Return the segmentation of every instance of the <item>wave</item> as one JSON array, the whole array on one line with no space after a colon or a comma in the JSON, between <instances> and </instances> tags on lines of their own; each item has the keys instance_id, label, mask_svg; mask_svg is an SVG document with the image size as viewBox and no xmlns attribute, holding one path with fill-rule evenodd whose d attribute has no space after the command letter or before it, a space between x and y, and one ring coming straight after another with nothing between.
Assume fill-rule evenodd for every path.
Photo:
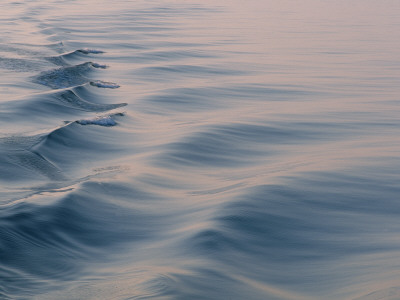
<instances>
[{"instance_id":1,"label":"wave","mask_svg":"<svg viewBox=\"0 0 400 300\"><path fill-rule=\"evenodd\" d=\"M328 172L303 173L296 176L292 176L283 184L263 184L245 188L218 207L212 215L204 216L201 224L194 233L192 228L186 232L192 235L181 243L188 247L184 252L188 255L205 256L215 261L214 271L221 269L227 278L223 279L216 272L212 277L228 282L233 289L218 292L227 297L233 291L232 298L242 299L241 290L235 291L235 279L249 288L255 283L253 294L259 292L262 296L254 296L254 299L274 299L282 290L281 299L311 299L302 296L302 289L297 288L310 282L319 281L320 285L307 288L306 292L315 294L318 300L328 294L331 299L344 298L341 292L349 286L356 285L361 275L367 281L376 282L377 274L365 275L365 265L370 263L370 259L379 256L383 263L391 264L398 260L399 254L397 242L393 242L397 231L386 231L382 234L382 227L375 224L392 224L396 219L400 206L396 201L399 188L394 177L389 186L387 178L376 178L365 173L366 170L359 170L355 175L349 175L344 172ZM192 294L205 299L212 287L217 292L219 288L210 283L209 289L201 289L194 283L204 277L202 273L196 273L190 285ZM377 275L381 278L391 278L392 270L390 268ZM186 282L185 276L180 276L178 282L174 286L174 290L180 291L179 286ZM386 294L388 289L364 297L366 298ZM292 269L301 269L304 276L300 277ZM296 294L290 294L290 289L297 290ZM340 279L344 271L349 275ZM245 262L246 268L242 270L243 264L237 261ZM365 288L358 292L365 293ZM380 236L377 242L376 235Z\"/></svg>"},{"instance_id":2,"label":"wave","mask_svg":"<svg viewBox=\"0 0 400 300\"><path fill-rule=\"evenodd\" d=\"M225 126L209 126L205 131L192 134L192 136L184 138L182 141L171 143L166 146L163 156L157 158L157 163L163 165L178 164L182 165L231 167L254 163L258 163L260 159L267 159L272 156L278 154L282 154L286 145L299 145L317 140L317 138L323 135L320 131L311 124L292 124L292 126L285 124L258 125L244 123L240 124L231 123Z\"/></svg>"},{"instance_id":3,"label":"wave","mask_svg":"<svg viewBox=\"0 0 400 300\"><path fill-rule=\"evenodd\" d=\"M106 116L87 116L87 112L105 112L126 106L126 103L110 104L95 103L98 96L89 91L91 85L104 88L118 88L117 84L100 81L93 81L86 76L95 69L103 69L108 66L96 63L87 62L76 65L64 65L59 68L41 72L40 74L31 78L33 82L58 90L54 92L43 92L24 99L2 102L2 123L12 120L20 120L26 126L33 124L37 128L39 123L42 127L58 124L67 117L78 121L65 121L65 125L50 131L42 128L42 133L25 136L14 135L0 139L1 151L0 165L2 169L0 180L11 181L16 179L23 180L30 178L34 181L43 179L43 177L52 181L61 181L66 179L65 171L73 169L67 159L74 161L77 152L82 151L83 156L89 161L94 158L93 152L89 151L90 148L117 149L118 147L107 146L107 141L99 142L100 139L96 137L99 133L94 130L85 130L81 125L97 125L111 127L117 124L116 118L124 114L118 113L110 114ZM100 54L104 51L83 48L54 58L59 59L79 55ZM78 120L78 116L84 114L84 118ZM14 62L22 62L25 60L14 60ZM25 118L28 114L31 118Z\"/></svg>"},{"instance_id":4,"label":"wave","mask_svg":"<svg viewBox=\"0 0 400 300\"><path fill-rule=\"evenodd\" d=\"M3 207L1 211L0 230L0 251L2 255L2 261L0 267L0 274L3 279L0 283L0 297L4 299L18 297L29 297L35 290L40 291L45 287L50 290L55 286L65 286L66 282L74 280L85 274L85 268L94 263L104 263L110 257L110 253L119 253L127 243L133 244L149 236L153 230L151 223L145 222L147 214L142 214L140 209L134 209L123 203L114 204L109 201L110 197L118 196L119 199L124 198L125 187L118 185L88 182L81 185L79 189L65 193L61 198L56 193L45 197L48 202L44 204L23 202ZM98 194L99 187L103 190L102 194Z\"/></svg>"},{"instance_id":5,"label":"wave","mask_svg":"<svg viewBox=\"0 0 400 300\"><path fill-rule=\"evenodd\" d=\"M35 110L35 108L42 110L46 113L52 112L56 113L61 112L66 108L71 108L75 110L75 115L77 110L89 112L103 112L113 110L117 108L123 107L127 105L127 103L107 104L103 104L90 102L80 97L76 91L73 87L72 89L67 89L60 92L55 92L48 94L43 94L40 96L36 96L34 100L31 99L27 104L25 101L24 109L31 109ZM56 104L57 108L50 108L49 105L55 106ZM87 87L83 86L81 87L84 89Z\"/></svg>"},{"instance_id":6,"label":"wave","mask_svg":"<svg viewBox=\"0 0 400 300\"><path fill-rule=\"evenodd\" d=\"M83 99L79 96L77 94L74 90L67 90L60 93L56 94L51 98L55 98L58 102L64 104L62 105L70 106L76 109L92 112L103 112L107 111L126 106L128 103L108 104L101 104L89 102Z\"/></svg>"},{"instance_id":7,"label":"wave","mask_svg":"<svg viewBox=\"0 0 400 300\"><path fill-rule=\"evenodd\" d=\"M101 54L106 52L100 50L83 48L84 49L80 49L65 53L55 56L47 57L46 59L54 64L62 66L66 66L77 61L84 59L86 59L88 55L93 54Z\"/></svg>"},{"instance_id":8,"label":"wave","mask_svg":"<svg viewBox=\"0 0 400 300\"><path fill-rule=\"evenodd\" d=\"M198 112L210 110L226 110L226 103L230 103L231 107L241 106L245 97L255 105L259 102L274 101L287 101L290 99L304 100L308 97L315 96L322 93L314 91L309 87L301 87L293 85L271 86L264 84L243 84L216 86L209 86L176 88L166 89L159 93L147 96L140 100L142 106L144 106L148 112L159 114L169 114L179 112L187 113L188 112Z\"/></svg>"},{"instance_id":9,"label":"wave","mask_svg":"<svg viewBox=\"0 0 400 300\"><path fill-rule=\"evenodd\" d=\"M75 86L82 85L91 81L83 75L87 74L91 70L92 64L89 62L78 65L65 67L43 72L41 74L34 78L33 82L43 85L47 86L54 89L62 89Z\"/></svg>"},{"instance_id":10,"label":"wave","mask_svg":"<svg viewBox=\"0 0 400 300\"><path fill-rule=\"evenodd\" d=\"M82 126L83 121L72 121L63 126L52 131L44 135L40 142L32 146L32 150L40 154L50 160L56 163L64 170L75 171L73 170L78 167L79 172L82 162L88 163L102 159L115 157L123 148L123 144L119 140L121 136L117 135L113 136L99 128L101 126ZM106 126L102 122L107 122L111 118L116 125L117 119L124 115L121 113L114 113L105 121L95 121L96 118L86 120L89 124Z\"/></svg>"},{"instance_id":11,"label":"wave","mask_svg":"<svg viewBox=\"0 0 400 300\"><path fill-rule=\"evenodd\" d=\"M0 138L0 164L2 171L0 174L0 180L5 181L11 181L26 180L32 177L32 173L40 177L48 178L52 180L64 180L65 178L60 169L54 164L37 152L31 151L31 147L36 144L41 142L44 136L38 135L32 136L6 137Z\"/></svg>"},{"instance_id":12,"label":"wave","mask_svg":"<svg viewBox=\"0 0 400 300\"><path fill-rule=\"evenodd\" d=\"M101 132L94 130L84 130L84 125L114 126L118 123L114 120L124 115L121 113L115 113L102 117L98 117L91 119L68 122L63 126L46 133L42 133L30 136L13 136L0 138L0 166L2 170L0 174L0 180L5 181L26 180L30 179L37 180L43 177L55 181L60 181L66 179L65 171L71 170L75 165L71 162L88 161L107 155L112 155L118 152L119 147L113 143L109 144L110 139L100 138ZM102 152L96 152L95 156L92 149L102 149ZM79 159L76 158L79 152Z\"/></svg>"},{"instance_id":13,"label":"wave","mask_svg":"<svg viewBox=\"0 0 400 300\"><path fill-rule=\"evenodd\" d=\"M87 62L77 65L71 66L67 66L52 70L43 72L39 75L33 78L33 82L43 85L47 86L53 89L63 89L76 86L83 85L89 83L94 86L102 88L109 88L114 89L120 87L116 83L106 82L98 80L94 81L85 76L87 74L94 69L103 69L107 66L96 63Z\"/></svg>"},{"instance_id":14,"label":"wave","mask_svg":"<svg viewBox=\"0 0 400 300\"><path fill-rule=\"evenodd\" d=\"M85 119L93 119L93 113L102 113L112 111L127 105L126 103L105 104L92 102L101 99L99 96L96 96L89 90L92 89L90 85L86 85L75 88L54 91L44 92L18 100L13 100L0 103L0 123L3 129L9 127L12 122L18 122L20 126L11 128L7 131L17 136L25 127L27 131L32 131L32 128L39 128L39 126L45 130L57 126L64 120L76 120L80 118Z\"/></svg>"}]
</instances>

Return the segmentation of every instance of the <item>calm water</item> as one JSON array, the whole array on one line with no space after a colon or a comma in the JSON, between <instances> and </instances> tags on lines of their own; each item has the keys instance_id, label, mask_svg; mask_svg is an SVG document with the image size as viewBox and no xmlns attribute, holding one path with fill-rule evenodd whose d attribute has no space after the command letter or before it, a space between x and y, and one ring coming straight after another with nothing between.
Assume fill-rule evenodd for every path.
<instances>
[{"instance_id":1,"label":"calm water","mask_svg":"<svg viewBox=\"0 0 400 300\"><path fill-rule=\"evenodd\" d=\"M396 0L306 1L220 0L61 1L51 0L15 1L3 0L0 8L0 299L68 300L83 299L400 299L400 25L400 2Z\"/></svg>"}]
</instances>

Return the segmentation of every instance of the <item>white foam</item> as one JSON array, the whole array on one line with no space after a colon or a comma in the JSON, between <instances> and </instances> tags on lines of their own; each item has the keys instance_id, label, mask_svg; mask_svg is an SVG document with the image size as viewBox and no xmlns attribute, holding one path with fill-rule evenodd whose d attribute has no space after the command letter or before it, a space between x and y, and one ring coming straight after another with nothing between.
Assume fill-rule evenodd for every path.
<instances>
[{"instance_id":1,"label":"white foam","mask_svg":"<svg viewBox=\"0 0 400 300\"><path fill-rule=\"evenodd\" d=\"M118 84L110 82L98 81L94 81L90 82L91 85L101 88L108 88L113 89L121 87Z\"/></svg>"},{"instance_id":2,"label":"white foam","mask_svg":"<svg viewBox=\"0 0 400 300\"><path fill-rule=\"evenodd\" d=\"M84 48L77 51L84 53L85 54L99 54L104 53L104 51L93 49Z\"/></svg>"},{"instance_id":3,"label":"white foam","mask_svg":"<svg viewBox=\"0 0 400 300\"><path fill-rule=\"evenodd\" d=\"M99 68L103 69L107 68L107 65L97 64L99 63L93 63L92 61L91 65L95 68Z\"/></svg>"},{"instance_id":4,"label":"white foam","mask_svg":"<svg viewBox=\"0 0 400 300\"><path fill-rule=\"evenodd\" d=\"M81 120L75 121L78 123L82 125L90 125L109 126L114 126L117 124L115 120L110 116L104 116L102 117L97 117L93 119Z\"/></svg>"}]
</instances>

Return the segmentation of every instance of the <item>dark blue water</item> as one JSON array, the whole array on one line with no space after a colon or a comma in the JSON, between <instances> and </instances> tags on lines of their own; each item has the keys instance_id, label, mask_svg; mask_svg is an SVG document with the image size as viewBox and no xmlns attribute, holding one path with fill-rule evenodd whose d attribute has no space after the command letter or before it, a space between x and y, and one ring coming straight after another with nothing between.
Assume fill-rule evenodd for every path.
<instances>
[{"instance_id":1,"label":"dark blue water","mask_svg":"<svg viewBox=\"0 0 400 300\"><path fill-rule=\"evenodd\" d=\"M7 0L0 4L0 242L0 299L339 299L400 299L400 43L398 38L400 5L398 1L260 1L69 1L41 0L16 2Z\"/></svg>"}]
</instances>

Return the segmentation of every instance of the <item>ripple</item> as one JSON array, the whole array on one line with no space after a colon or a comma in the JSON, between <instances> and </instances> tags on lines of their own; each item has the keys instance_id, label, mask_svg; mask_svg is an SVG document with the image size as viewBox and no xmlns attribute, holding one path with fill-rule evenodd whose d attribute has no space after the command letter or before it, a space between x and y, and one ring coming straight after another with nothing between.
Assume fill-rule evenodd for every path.
<instances>
[{"instance_id":1,"label":"ripple","mask_svg":"<svg viewBox=\"0 0 400 300\"><path fill-rule=\"evenodd\" d=\"M37 72L42 70L46 65L45 63L38 60L19 58L8 58L0 57L0 68L10 70L17 72Z\"/></svg>"}]
</instances>

